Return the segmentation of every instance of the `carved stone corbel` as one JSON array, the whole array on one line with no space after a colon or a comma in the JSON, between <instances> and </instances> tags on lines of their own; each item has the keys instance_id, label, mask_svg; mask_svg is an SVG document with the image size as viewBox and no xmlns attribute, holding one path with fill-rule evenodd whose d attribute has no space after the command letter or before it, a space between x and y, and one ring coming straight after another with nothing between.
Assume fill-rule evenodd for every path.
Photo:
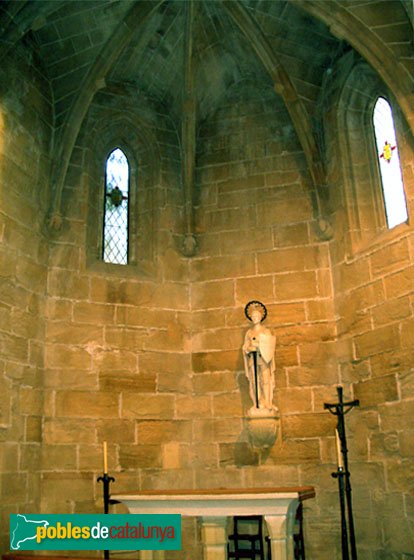
<instances>
[{"instance_id":1,"label":"carved stone corbel","mask_svg":"<svg viewBox=\"0 0 414 560\"><path fill-rule=\"evenodd\" d=\"M253 448L260 449L266 449L273 446L278 436L280 425L280 417L278 409L275 406L272 410L266 409L252 408L247 413L246 421L249 440Z\"/></svg>"}]
</instances>

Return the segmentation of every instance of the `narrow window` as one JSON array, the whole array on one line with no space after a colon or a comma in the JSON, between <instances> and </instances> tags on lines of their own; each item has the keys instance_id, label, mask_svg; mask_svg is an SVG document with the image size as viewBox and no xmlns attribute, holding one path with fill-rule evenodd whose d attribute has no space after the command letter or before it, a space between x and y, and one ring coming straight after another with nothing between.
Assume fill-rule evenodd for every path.
<instances>
[{"instance_id":1,"label":"narrow window","mask_svg":"<svg viewBox=\"0 0 414 560\"><path fill-rule=\"evenodd\" d=\"M384 98L379 97L375 105L373 113L373 121L378 157L384 200L388 228L392 228L399 224L407 221L408 217L407 208L402 176L397 142L392 111L390 104Z\"/></svg>"},{"instance_id":2,"label":"narrow window","mask_svg":"<svg viewBox=\"0 0 414 560\"><path fill-rule=\"evenodd\" d=\"M109 155L106 161L105 194L104 209L103 252L103 260L108 263L124 265L128 263L128 238L129 216L128 208L129 202L128 198L129 190L129 166L127 158L121 149L116 148Z\"/></svg>"}]
</instances>

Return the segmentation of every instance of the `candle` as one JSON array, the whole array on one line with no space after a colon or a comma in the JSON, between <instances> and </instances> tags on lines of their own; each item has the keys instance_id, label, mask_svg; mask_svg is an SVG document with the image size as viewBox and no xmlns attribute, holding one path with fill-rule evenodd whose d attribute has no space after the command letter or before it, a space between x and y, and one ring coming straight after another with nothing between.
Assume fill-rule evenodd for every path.
<instances>
[{"instance_id":1,"label":"candle","mask_svg":"<svg viewBox=\"0 0 414 560\"><path fill-rule=\"evenodd\" d=\"M342 450L341 446L341 442L338 431L336 428L335 432L336 442L337 456L338 468L343 469L344 467Z\"/></svg>"},{"instance_id":2,"label":"candle","mask_svg":"<svg viewBox=\"0 0 414 560\"><path fill-rule=\"evenodd\" d=\"M103 443L103 470L104 474L107 474L108 472L108 467L107 448L107 443L105 440Z\"/></svg>"}]
</instances>

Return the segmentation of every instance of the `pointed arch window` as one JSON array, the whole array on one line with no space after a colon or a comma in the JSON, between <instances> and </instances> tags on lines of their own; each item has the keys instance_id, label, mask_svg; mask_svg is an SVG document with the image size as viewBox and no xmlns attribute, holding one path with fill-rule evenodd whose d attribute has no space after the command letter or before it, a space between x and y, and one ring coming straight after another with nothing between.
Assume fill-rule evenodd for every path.
<instances>
[{"instance_id":1,"label":"pointed arch window","mask_svg":"<svg viewBox=\"0 0 414 560\"><path fill-rule=\"evenodd\" d=\"M373 120L374 132L378 156L379 168L382 185L384 202L388 228L390 229L408 220L408 214L397 141L396 136L392 109L388 101L384 97L379 97L375 104L373 112Z\"/></svg>"},{"instance_id":2,"label":"pointed arch window","mask_svg":"<svg viewBox=\"0 0 414 560\"><path fill-rule=\"evenodd\" d=\"M106 161L105 190L103 230L103 260L107 263L126 265L128 261L129 213L129 196L130 168L127 157L120 148L115 148L108 156Z\"/></svg>"}]
</instances>

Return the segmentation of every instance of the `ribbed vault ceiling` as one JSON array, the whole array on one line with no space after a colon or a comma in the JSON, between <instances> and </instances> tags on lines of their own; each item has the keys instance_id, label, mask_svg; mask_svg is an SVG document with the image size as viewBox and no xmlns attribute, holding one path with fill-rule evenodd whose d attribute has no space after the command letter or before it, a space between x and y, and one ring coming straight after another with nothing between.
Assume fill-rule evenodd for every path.
<instances>
[{"instance_id":1,"label":"ribbed vault ceiling","mask_svg":"<svg viewBox=\"0 0 414 560\"><path fill-rule=\"evenodd\" d=\"M0 4L0 58L7 55L22 40L35 52L34 60L50 84L55 130L51 159L54 163L52 182L55 192L54 211L58 213L62 188L75 141L95 93L105 87L125 87L150 99L175 121L184 138L184 167L189 168L194 152L189 129L184 130L183 120L190 119L195 128L219 109L227 92L245 82L254 83L258 91L271 86L287 108L306 157L311 178L316 189L324 183L323 161L317 139L318 113L321 88L326 74L344 52L353 49L375 69L395 95L414 131L414 78L413 19L409 0L61 0L4 0Z\"/></svg>"},{"instance_id":2,"label":"ribbed vault ceiling","mask_svg":"<svg viewBox=\"0 0 414 560\"><path fill-rule=\"evenodd\" d=\"M150 1L122 0L19 0L6 0L1 3L2 51L22 37L30 37L38 51L46 74L52 85L57 127L63 123L80 87L102 53L104 46L113 41L114 52L122 46L104 75L107 81L126 82L161 103L175 115L180 116L185 53L186 7L188 2L181 0ZM347 43L335 37L335 31L312 14L324 9L328 14L337 2L326 2L294 0L238 0L238 4L249 14L268 43L276 60L286 69L297 93L303 101L308 112L312 113L324 73ZM250 42L243 34L221 0L198 0L194 2L193 46L195 85L199 111L202 118L216 109L227 88L246 78L261 81L270 80L269 75ZM344 10L351 10L361 21L368 18L384 41L406 59L412 49L412 26L407 9L408 3L392 0L387 2L348 0L340 2ZM122 28L127 39L122 41ZM140 18L146 22L140 26Z\"/></svg>"},{"instance_id":3,"label":"ribbed vault ceiling","mask_svg":"<svg viewBox=\"0 0 414 560\"><path fill-rule=\"evenodd\" d=\"M48 1L36 0L36 2L4 2L2 8L21 28L26 24L40 55L46 74L51 81L56 107L57 126L62 124L80 85L97 60L104 45L113 39L116 50L118 39L112 36L122 28L124 19L132 7L136 9L135 23L137 28L106 74L107 82L126 82L160 103L179 118L181 110L183 78L185 59L186 2L179 0L152 2L154 9L142 29L139 25L138 3L146 7L147 2L101 0L97 1ZM195 1L193 32L194 78L199 111L202 118L216 109L227 88L246 79L269 81L270 77L253 49L219 0ZM276 1L245 1L240 3L257 22L279 62L289 69L289 74L298 93L311 110L324 72L341 48L342 42L333 37L326 25L307 15L291 2L280 0Z\"/></svg>"}]
</instances>

